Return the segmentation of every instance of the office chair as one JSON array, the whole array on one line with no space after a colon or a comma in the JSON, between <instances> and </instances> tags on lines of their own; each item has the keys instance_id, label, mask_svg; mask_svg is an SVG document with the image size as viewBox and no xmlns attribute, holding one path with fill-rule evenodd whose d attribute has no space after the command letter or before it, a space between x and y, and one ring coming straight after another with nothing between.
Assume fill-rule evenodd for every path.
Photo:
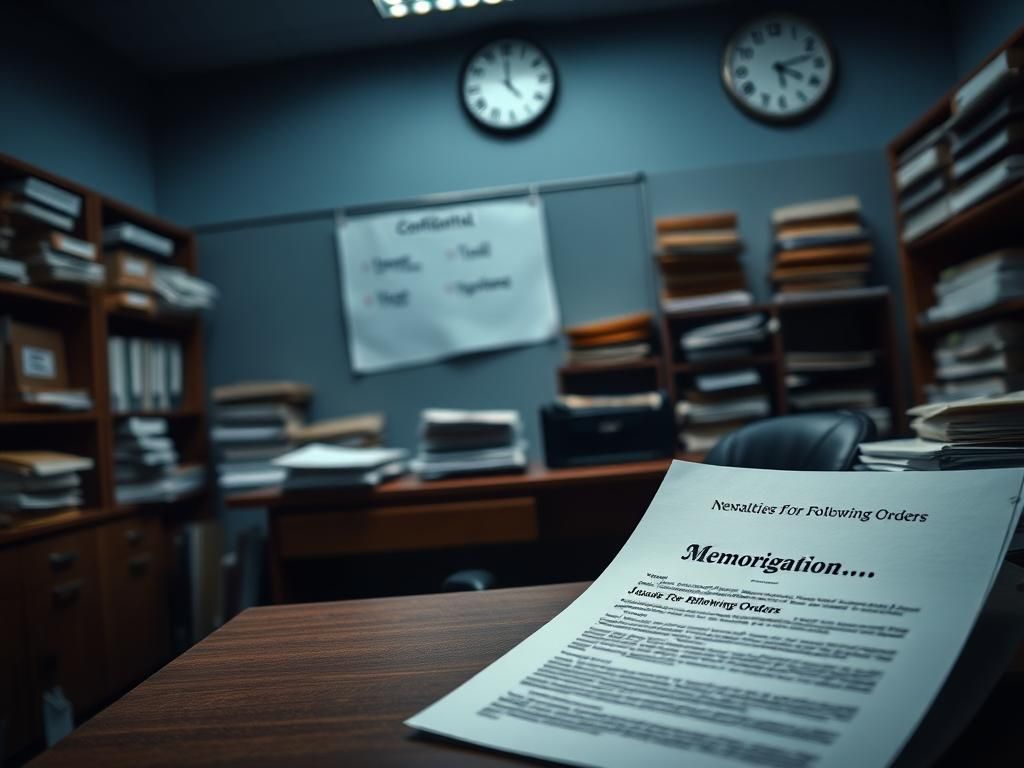
<instances>
[{"instance_id":1,"label":"office chair","mask_svg":"<svg viewBox=\"0 0 1024 768\"><path fill-rule=\"evenodd\" d=\"M824 471L846 471L851 469L856 460L859 443L876 439L875 425L866 414L856 411L833 411L789 415L761 420L744 426L720 440L705 457L704 463L725 466L766 469Z\"/></svg>"}]
</instances>

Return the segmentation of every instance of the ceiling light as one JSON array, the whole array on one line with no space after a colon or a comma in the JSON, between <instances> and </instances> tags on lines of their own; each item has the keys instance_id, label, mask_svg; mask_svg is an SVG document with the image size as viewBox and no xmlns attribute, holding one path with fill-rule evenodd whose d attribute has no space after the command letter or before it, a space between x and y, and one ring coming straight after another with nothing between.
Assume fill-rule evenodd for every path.
<instances>
[{"instance_id":1,"label":"ceiling light","mask_svg":"<svg viewBox=\"0 0 1024 768\"><path fill-rule=\"evenodd\" d=\"M386 19L405 18L412 14L420 16L428 14L432 11L449 11L459 8L468 9L483 7L480 0L372 0L382 18ZM482 0L484 5L495 6L507 0Z\"/></svg>"}]
</instances>

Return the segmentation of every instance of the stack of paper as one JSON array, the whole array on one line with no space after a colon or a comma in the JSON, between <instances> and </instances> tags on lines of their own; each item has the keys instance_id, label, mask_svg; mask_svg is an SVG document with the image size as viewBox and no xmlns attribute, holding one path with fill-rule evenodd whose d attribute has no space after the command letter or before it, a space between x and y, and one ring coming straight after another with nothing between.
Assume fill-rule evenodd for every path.
<instances>
[{"instance_id":1,"label":"stack of paper","mask_svg":"<svg viewBox=\"0 0 1024 768\"><path fill-rule=\"evenodd\" d=\"M179 455L170 434L167 420L160 418L133 418L124 419L118 426L115 433L115 497L118 504L172 502L201 491L205 484L205 472L200 465L178 466Z\"/></svg>"},{"instance_id":2,"label":"stack of paper","mask_svg":"<svg viewBox=\"0 0 1024 768\"><path fill-rule=\"evenodd\" d=\"M467 410L425 409L421 415L418 453L412 463L412 468L424 479L434 479L448 476L469 474L524 471L527 465L520 414L512 410Z\"/></svg>"},{"instance_id":3,"label":"stack of paper","mask_svg":"<svg viewBox=\"0 0 1024 768\"><path fill-rule=\"evenodd\" d=\"M772 410L770 398L762 383L760 372L754 368L742 368L731 370L699 374L693 377L693 386L685 390L683 399L676 404L676 419L680 429L679 438L685 450L695 453L704 453L711 449L721 438L750 421L769 416Z\"/></svg>"},{"instance_id":4,"label":"stack of paper","mask_svg":"<svg viewBox=\"0 0 1024 768\"><path fill-rule=\"evenodd\" d=\"M937 303L925 311L924 321L933 322L955 318L993 306L1003 301L1024 297L1024 248L1004 249L973 258L942 271L940 278L934 287Z\"/></svg>"},{"instance_id":5,"label":"stack of paper","mask_svg":"<svg viewBox=\"0 0 1024 768\"><path fill-rule=\"evenodd\" d=\"M784 359L786 374L787 397L792 412L851 409L864 411L874 422L879 435L887 435L892 429L892 415L888 408L880 405L877 366L878 353L874 350L787 351Z\"/></svg>"},{"instance_id":6,"label":"stack of paper","mask_svg":"<svg viewBox=\"0 0 1024 768\"><path fill-rule=\"evenodd\" d=\"M935 381L925 386L929 402L946 402L973 397L986 397L1006 394L1012 391L1024 388L1024 322L1015 319L991 322L947 334L938 341L934 351Z\"/></svg>"},{"instance_id":7,"label":"stack of paper","mask_svg":"<svg viewBox=\"0 0 1024 768\"><path fill-rule=\"evenodd\" d=\"M953 213L962 212L1009 185L1024 179L1024 77L1020 74L1024 65L1024 47L1006 49L963 85L954 96L950 129L952 141L952 175L954 179L954 190L950 198L950 207Z\"/></svg>"},{"instance_id":8,"label":"stack of paper","mask_svg":"<svg viewBox=\"0 0 1024 768\"><path fill-rule=\"evenodd\" d=\"M637 313L628 315L609 318L565 328L569 348L566 363L582 365L610 365L632 362L649 357L652 351L652 319L650 313Z\"/></svg>"},{"instance_id":9,"label":"stack of paper","mask_svg":"<svg viewBox=\"0 0 1024 768\"><path fill-rule=\"evenodd\" d=\"M193 275L181 268L160 264L156 264L154 269L153 286L159 309L170 312L190 312L213 309L219 296L217 288L211 283Z\"/></svg>"},{"instance_id":10,"label":"stack of paper","mask_svg":"<svg viewBox=\"0 0 1024 768\"><path fill-rule=\"evenodd\" d=\"M215 423L210 436L219 453L218 469L219 483L224 490L233 491L280 485L286 477L285 468L272 465L271 461L295 447L290 431L301 425L312 394L311 388L303 383L287 381L265 381L261 382L244 382L215 388L212 393Z\"/></svg>"},{"instance_id":11,"label":"stack of paper","mask_svg":"<svg viewBox=\"0 0 1024 768\"><path fill-rule=\"evenodd\" d=\"M949 125L944 123L931 131L903 152L899 157L895 180L899 201L899 210L903 220L902 236L905 241L912 241L944 222L952 215L950 195L950 149Z\"/></svg>"},{"instance_id":12,"label":"stack of paper","mask_svg":"<svg viewBox=\"0 0 1024 768\"><path fill-rule=\"evenodd\" d=\"M954 469L1017 466L1024 466L1024 390L997 397L970 398L958 401L917 406L908 410L917 438L912 440L894 440L861 444L861 461L863 468L889 471Z\"/></svg>"},{"instance_id":13,"label":"stack of paper","mask_svg":"<svg viewBox=\"0 0 1024 768\"><path fill-rule=\"evenodd\" d=\"M22 282L100 285L105 281L105 268L96 261L96 249L93 244L69 234L76 230L82 208L82 197L35 177L27 176L0 184L0 276Z\"/></svg>"},{"instance_id":14,"label":"stack of paper","mask_svg":"<svg viewBox=\"0 0 1024 768\"><path fill-rule=\"evenodd\" d=\"M856 195L797 204L775 209L772 214L772 223L775 228L775 259L771 277L779 299L816 297L823 292L861 288L867 284L873 248L861 219L861 205Z\"/></svg>"},{"instance_id":15,"label":"stack of paper","mask_svg":"<svg viewBox=\"0 0 1024 768\"><path fill-rule=\"evenodd\" d=\"M733 212L714 213L665 217L656 220L657 260L662 279L662 308L668 312L681 312L718 307L747 306L753 301L739 257L743 247L738 230L737 215Z\"/></svg>"},{"instance_id":16,"label":"stack of paper","mask_svg":"<svg viewBox=\"0 0 1024 768\"><path fill-rule=\"evenodd\" d=\"M356 448L314 443L274 459L272 464L287 471L284 486L286 490L332 489L365 486L373 486L405 472L407 453L404 449L370 448Z\"/></svg>"},{"instance_id":17,"label":"stack of paper","mask_svg":"<svg viewBox=\"0 0 1024 768\"><path fill-rule=\"evenodd\" d=\"M48 451L0 451L0 524L12 524L18 514L49 512L81 506L83 502L82 486L80 473L93 468L93 459L68 454Z\"/></svg>"},{"instance_id":18,"label":"stack of paper","mask_svg":"<svg viewBox=\"0 0 1024 768\"><path fill-rule=\"evenodd\" d=\"M699 325L681 334L679 345L686 359L692 362L700 362L750 356L756 352L776 329L774 324L770 324L764 314L757 313L735 317L722 321Z\"/></svg>"}]
</instances>

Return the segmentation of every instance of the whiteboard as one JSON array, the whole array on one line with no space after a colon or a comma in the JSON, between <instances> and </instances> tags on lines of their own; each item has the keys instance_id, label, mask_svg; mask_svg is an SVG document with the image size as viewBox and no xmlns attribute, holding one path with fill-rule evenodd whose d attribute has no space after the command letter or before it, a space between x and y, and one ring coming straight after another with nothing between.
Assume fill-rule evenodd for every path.
<instances>
[{"instance_id":1,"label":"whiteboard","mask_svg":"<svg viewBox=\"0 0 1024 768\"><path fill-rule=\"evenodd\" d=\"M408 209L339 218L337 236L341 293L347 321L350 358L354 372L367 374L440 361L454 356L545 342L559 333L559 312L550 264L543 203L538 194L514 198Z\"/></svg>"}]
</instances>

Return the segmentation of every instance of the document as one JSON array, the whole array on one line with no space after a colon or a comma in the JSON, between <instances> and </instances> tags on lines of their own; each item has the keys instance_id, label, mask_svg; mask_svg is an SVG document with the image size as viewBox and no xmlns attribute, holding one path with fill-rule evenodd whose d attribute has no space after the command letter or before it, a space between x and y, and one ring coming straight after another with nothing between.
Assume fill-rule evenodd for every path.
<instances>
[{"instance_id":1,"label":"document","mask_svg":"<svg viewBox=\"0 0 1024 768\"><path fill-rule=\"evenodd\" d=\"M492 748L579 766L883 766L893 761L916 728L955 663L993 583L1020 513L1024 469L931 473L806 473L739 469L675 462L630 540L594 584L561 614L462 686L407 721L414 728Z\"/></svg>"}]
</instances>

